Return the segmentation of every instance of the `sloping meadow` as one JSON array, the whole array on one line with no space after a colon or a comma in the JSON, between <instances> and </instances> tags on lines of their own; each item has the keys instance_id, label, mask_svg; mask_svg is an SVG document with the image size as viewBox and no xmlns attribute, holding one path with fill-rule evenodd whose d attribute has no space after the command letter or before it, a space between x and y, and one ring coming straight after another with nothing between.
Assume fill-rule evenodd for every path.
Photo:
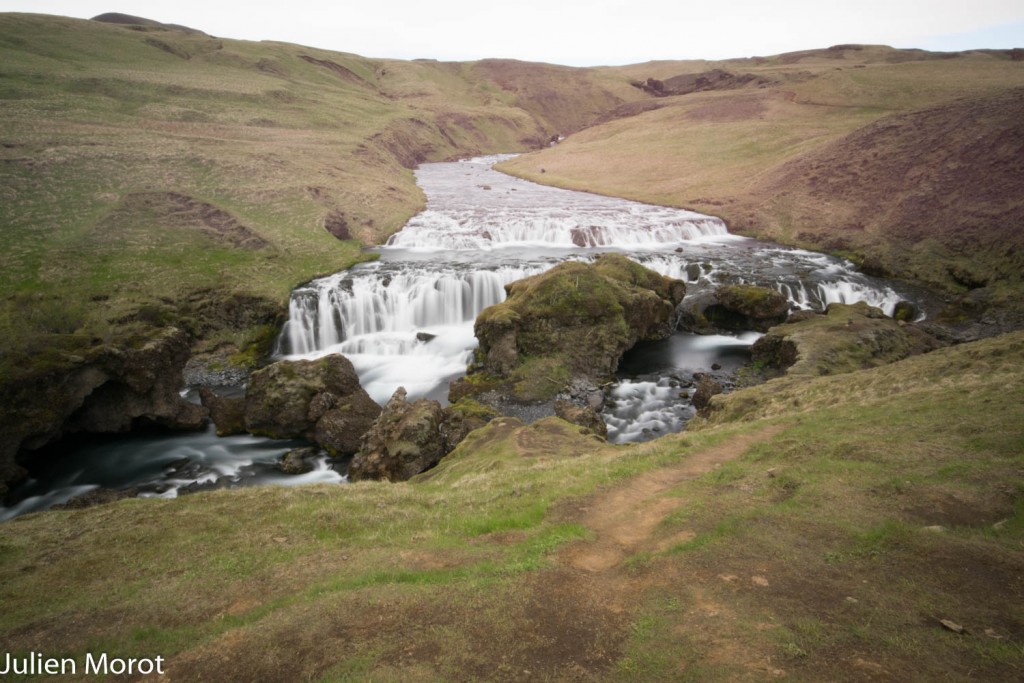
<instances>
[{"instance_id":1,"label":"sloping meadow","mask_svg":"<svg viewBox=\"0 0 1024 683\"><path fill-rule=\"evenodd\" d=\"M519 680L523 675L550 680L755 680L785 674L797 680L855 680L870 676L1006 680L1024 665L1024 587L1023 334L943 349L870 370L810 379L785 377L717 399L710 419L696 430L640 445L610 446L553 417L528 426L503 417L473 434L435 470L405 484L362 483L348 486L218 491L169 500L129 500L90 509L26 515L0 527L0 576L5 607L0 628L11 652L82 658L88 653L164 658L175 679L262 680ZM587 571L568 560L609 531L588 526L589 511L644 472L669 471L717 453L707 473L647 491L634 506L657 514L613 565Z\"/></svg>"}]
</instances>

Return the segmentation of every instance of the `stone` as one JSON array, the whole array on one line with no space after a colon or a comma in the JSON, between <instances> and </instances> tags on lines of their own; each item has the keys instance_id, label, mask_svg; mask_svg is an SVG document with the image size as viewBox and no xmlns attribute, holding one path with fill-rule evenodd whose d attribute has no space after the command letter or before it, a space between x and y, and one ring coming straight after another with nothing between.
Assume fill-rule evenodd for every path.
<instances>
[{"instance_id":1,"label":"stone","mask_svg":"<svg viewBox=\"0 0 1024 683\"><path fill-rule=\"evenodd\" d=\"M246 433L245 420L245 399L218 396L212 389L206 387L200 387L199 393L202 404L208 410L210 418L214 425L218 436L228 436Z\"/></svg>"},{"instance_id":2,"label":"stone","mask_svg":"<svg viewBox=\"0 0 1024 683\"><path fill-rule=\"evenodd\" d=\"M863 302L855 304L830 304L824 314L792 315L785 324L773 327L751 346L751 358L767 368L785 371L789 375L820 375L837 374L882 365L939 348L944 344L916 325L910 324L901 325L878 309Z\"/></svg>"},{"instance_id":3,"label":"stone","mask_svg":"<svg viewBox=\"0 0 1024 683\"><path fill-rule=\"evenodd\" d=\"M913 322L920 316L920 310L917 305L909 301L904 300L897 302L894 308L893 317L896 321Z\"/></svg>"},{"instance_id":4,"label":"stone","mask_svg":"<svg viewBox=\"0 0 1024 683\"><path fill-rule=\"evenodd\" d=\"M123 345L110 344L90 349L77 358L42 368L29 368L14 381L9 377L0 381L0 494L6 493L8 485L23 480L27 473L21 464L39 456L30 453L69 434L92 433L121 433L144 426L176 430L198 430L204 427L208 412L201 406L181 398L182 370L190 354L188 335L179 328L166 327L149 331L146 336L123 341Z\"/></svg>"},{"instance_id":5,"label":"stone","mask_svg":"<svg viewBox=\"0 0 1024 683\"><path fill-rule=\"evenodd\" d=\"M639 341L663 339L672 333L675 309L685 295L685 282L662 276L618 254L604 254L593 263L565 262L544 273L507 285L508 296L505 302L485 309L477 318L474 329L480 344L477 354L477 368L493 378L511 380L511 395L552 398L573 378L604 379L614 374L623 353Z\"/></svg>"},{"instance_id":6,"label":"stone","mask_svg":"<svg viewBox=\"0 0 1024 683\"><path fill-rule=\"evenodd\" d=\"M371 479L394 481L404 481L435 466L445 454L441 431L443 410L437 401L424 398L409 404L406 390L402 386L395 392L371 427L362 438L358 451L349 466L348 476L351 481Z\"/></svg>"},{"instance_id":7,"label":"stone","mask_svg":"<svg viewBox=\"0 0 1024 683\"><path fill-rule=\"evenodd\" d=\"M566 400L555 400L554 407L556 416L566 421L584 428L603 439L607 439L607 426L598 411L590 406L580 406Z\"/></svg>"},{"instance_id":8,"label":"stone","mask_svg":"<svg viewBox=\"0 0 1024 683\"><path fill-rule=\"evenodd\" d=\"M279 463L279 469L286 474L295 475L307 473L314 469L313 461L320 452L319 449L310 447L291 449L284 455Z\"/></svg>"},{"instance_id":9,"label":"stone","mask_svg":"<svg viewBox=\"0 0 1024 683\"><path fill-rule=\"evenodd\" d=\"M484 426L489 422L500 415L497 410L471 399L465 398L444 408L442 421L439 428L443 449L445 455L453 451L471 432Z\"/></svg>"},{"instance_id":10,"label":"stone","mask_svg":"<svg viewBox=\"0 0 1024 683\"><path fill-rule=\"evenodd\" d=\"M790 304L787 298L777 291L768 288L749 285L725 285L717 288L714 293L716 302L704 309L703 314L709 323L718 328L735 331L755 330L764 332L774 325L784 322L789 315Z\"/></svg>"},{"instance_id":11,"label":"stone","mask_svg":"<svg viewBox=\"0 0 1024 683\"><path fill-rule=\"evenodd\" d=\"M365 392L351 363L341 354L332 354L316 360L279 361L252 374L245 400L245 426L250 433L279 439L301 438L316 442L333 457L352 455L357 451L360 439L381 412L381 408Z\"/></svg>"},{"instance_id":12,"label":"stone","mask_svg":"<svg viewBox=\"0 0 1024 683\"><path fill-rule=\"evenodd\" d=\"M691 401L692 405L699 411L705 410L709 405L712 396L723 393L723 388L721 384L708 374L701 374L698 378L697 387Z\"/></svg>"}]
</instances>

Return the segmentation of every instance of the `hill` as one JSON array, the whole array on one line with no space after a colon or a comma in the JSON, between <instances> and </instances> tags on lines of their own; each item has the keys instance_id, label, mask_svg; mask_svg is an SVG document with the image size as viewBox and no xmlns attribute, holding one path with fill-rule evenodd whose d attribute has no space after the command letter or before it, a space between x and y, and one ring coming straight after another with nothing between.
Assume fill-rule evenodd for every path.
<instances>
[{"instance_id":1,"label":"hill","mask_svg":"<svg viewBox=\"0 0 1024 683\"><path fill-rule=\"evenodd\" d=\"M711 400L711 411L687 431L642 444L612 446L554 417L527 426L503 417L474 432L436 468L410 482L225 490L30 514L0 525L0 638L13 656L148 658L160 657L173 680L449 681L1015 680L1024 666L1024 393L1024 332L949 347L866 370L849 371L865 353L861 327L848 319L844 335L815 358L816 376L785 376ZM235 364L259 360L293 284L364 258L359 248L394 231L423 203L410 170L421 161L543 146L555 134L572 133L562 145L507 164L517 173L584 189L706 209L751 233L847 252L873 267L965 292L969 315L1014 293L1018 217L1020 64L1008 53L980 52L951 56L860 45L720 63L664 62L595 71L494 60L463 64L377 60L283 44L230 41L130 17L112 23L0 14L0 227L6 248L0 256L0 477L12 476L18 447L58 436L74 393L105 381L105 398L176 371L188 353L214 353Z\"/></svg>"},{"instance_id":2,"label":"hill","mask_svg":"<svg viewBox=\"0 0 1024 683\"><path fill-rule=\"evenodd\" d=\"M566 67L500 61L460 64L376 60L285 44L233 41L123 15L101 15L102 22L33 15L0 15L0 59L2 63L2 220L4 241L2 297L5 369L13 368L11 350L33 351L41 336L98 334L149 307L168 317L189 317L181 304L197 296L209 304L221 293L260 297L279 307L295 284L359 259L357 242L375 244L400 227L423 202L410 170L420 162L481 153L515 151L541 146L553 135L577 130L599 114L638 94L623 79ZM88 301L105 301L99 320Z\"/></svg>"},{"instance_id":3,"label":"hill","mask_svg":"<svg viewBox=\"0 0 1024 683\"><path fill-rule=\"evenodd\" d=\"M412 171L420 162L540 147L557 134L573 132L624 101L645 97L622 77L589 70L497 60L465 64L376 60L281 43L232 41L127 15L102 15L94 22L38 15L4 14L0 18L0 229L5 248L0 255L0 404L6 406L0 426L0 463L9 462L18 443L32 435L43 442L57 434L65 408L33 404L45 391L24 392L21 388L65 382L64 377L120 350L144 347L170 325L186 331L195 352L216 352L219 362L247 364L267 353L292 287L365 258L360 247L382 241L423 206Z\"/></svg>"},{"instance_id":4,"label":"hill","mask_svg":"<svg viewBox=\"0 0 1024 683\"><path fill-rule=\"evenodd\" d=\"M572 136L559 146L506 162L503 170L540 182L704 211L724 218L736 232L849 256L874 272L909 279L967 296L950 317L977 316L990 307L1020 323L1021 208L1024 203L1024 176L1021 172L1021 108L1024 66L1016 51L980 51L946 54L872 46L849 45L772 57L711 63L653 63L616 69L655 99L622 105L602 123Z\"/></svg>"},{"instance_id":5,"label":"hill","mask_svg":"<svg viewBox=\"0 0 1024 683\"><path fill-rule=\"evenodd\" d=\"M164 657L166 673L175 680L262 681L519 681L712 681L1015 680L1024 664L1024 481L1020 425L1024 423L1024 332L939 350L878 368L817 378L785 377L714 400L718 409L702 428L644 444L610 446L553 417L526 427L507 417L475 432L436 468L410 482L225 490L166 500L133 499L91 508L30 514L0 525L0 636L13 653L52 653L82 661L87 652L105 651L116 657Z\"/></svg>"}]
</instances>

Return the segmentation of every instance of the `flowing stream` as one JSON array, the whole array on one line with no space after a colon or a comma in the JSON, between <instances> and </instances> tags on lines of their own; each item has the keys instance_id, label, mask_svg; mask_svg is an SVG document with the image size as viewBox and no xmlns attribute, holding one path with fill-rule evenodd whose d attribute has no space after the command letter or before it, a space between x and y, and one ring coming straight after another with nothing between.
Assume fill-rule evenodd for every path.
<instances>
[{"instance_id":1,"label":"flowing stream","mask_svg":"<svg viewBox=\"0 0 1024 683\"><path fill-rule=\"evenodd\" d=\"M697 213L537 185L493 171L492 165L503 157L487 157L451 163L424 164L416 176L428 199L427 207L377 251L380 259L301 286L292 295L288 320L277 343L278 358L311 358L330 353L344 353L353 363L369 395L383 404L398 386L406 387L410 400L428 396L445 402L449 380L463 374L476 344L472 324L482 309L504 300L506 283L543 271L566 259L586 260L608 251L623 253L658 272L688 282L688 298L724 283L750 283L771 287L783 293L795 308L823 309L828 303L866 301L890 313L903 296L890 284L860 275L850 263L814 252L786 248L729 234L722 220ZM645 345L628 355L606 416L613 441L637 440L680 429L688 416L681 389L692 374L720 364L724 370L735 369L746 357L745 350L758 335L704 336L678 334L662 345Z\"/></svg>"},{"instance_id":2,"label":"flowing stream","mask_svg":"<svg viewBox=\"0 0 1024 683\"><path fill-rule=\"evenodd\" d=\"M407 389L410 401L424 396L447 402L448 381L463 374L476 346L472 323L483 308L504 301L506 284L543 271L566 259L587 260L609 251L623 253L659 273L687 281L687 300L723 283L749 283L774 288L788 297L794 308L822 310L828 303L865 301L891 314L898 300L915 298L891 284L859 274L848 261L731 235L722 220L696 213L536 185L491 169L503 156L422 165L415 175L427 198L427 207L377 251L379 259L298 287L291 296L288 320L278 339L275 356L294 360L341 352L351 360L371 398L383 404L400 385ZM170 497L206 485L300 484L316 481L345 481L323 458L311 474L283 476L273 464L296 443L249 437L216 438L212 431L202 434L101 439L52 460L13 496L19 501L0 510L0 520L56 504L94 488L140 488L141 495ZM690 404L694 372L733 372L748 358L747 349L759 335L753 332L732 336L677 333L666 341L640 344L625 357L603 412L613 442L639 441L682 429L694 412Z\"/></svg>"}]
</instances>

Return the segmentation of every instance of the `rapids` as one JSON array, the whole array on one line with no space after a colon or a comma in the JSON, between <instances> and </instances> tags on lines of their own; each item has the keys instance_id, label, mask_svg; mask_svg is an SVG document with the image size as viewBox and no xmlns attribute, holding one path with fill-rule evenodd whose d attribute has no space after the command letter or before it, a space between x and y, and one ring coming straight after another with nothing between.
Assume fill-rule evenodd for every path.
<instances>
[{"instance_id":1,"label":"rapids","mask_svg":"<svg viewBox=\"0 0 1024 683\"><path fill-rule=\"evenodd\" d=\"M850 303L863 300L891 314L899 299L914 299L891 284L859 274L849 261L731 235L722 220L697 213L537 185L496 172L491 167L504 156L422 165L415 174L428 199L426 208L376 251L378 259L295 288L274 354L276 358L300 359L341 352L351 360L371 398L383 404L400 385L407 389L410 400L427 396L446 403L448 381L463 374L476 346L472 323L483 309L504 300L506 284L550 268L565 259L587 260L609 250L624 253L659 273L687 281L687 301L723 283L750 283L774 288L787 296L795 309L822 309L831 302ZM203 434L115 437L95 440L45 461L0 510L0 521L54 505L96 488L140 488L140 495L168 497L205 487L345 481L324 457L308 475L282 475L274 464L296 442L275 442L251 436L218 438L210 431ZM679 333L662 342L638 344L624 359L603 411L611 442L640 441L682 429L693 413L691 402L694 372L734 372L746 359L757 333L701 336Z\"/></svg>"},{"instance_id":2,"label":"rapids","mask_svg":"<svg viewBox=\"0 0 1024 683\"><path fill-rule=\"evenodd\" d=\"M538 185L499 173L491 167L504 156L422 165L415 176L427 196L427 207L376 251L379 260L306 284L292 293L288 320L277 342L276 357L295 359L340 352L350 358L371 398L384 404L398 386L406 387L410 400L426 396L445 402L449 380L463 374L476 344L472 322L484 308L504 300L506 283L546 270L564 259L586 260L606 251L622 252L659 273L688 282L688 298L724 283L749 283L771 287L783 293L797 309L822 309L832 302L849 303L863 300L891 314L901 296L892 285L860 275L849 262L821 254L730 235L722 220L697 213ZM644 386L625 396L621 387L612 392L612 406L604 413L617 441L635 440L682 428L688 415L680 392ZM691 374L705 369L755 341L756 335L705 338L689 345L711 348L711 356L699 362L679 353L659 370Z\"/></svg>"}]
</instances>

